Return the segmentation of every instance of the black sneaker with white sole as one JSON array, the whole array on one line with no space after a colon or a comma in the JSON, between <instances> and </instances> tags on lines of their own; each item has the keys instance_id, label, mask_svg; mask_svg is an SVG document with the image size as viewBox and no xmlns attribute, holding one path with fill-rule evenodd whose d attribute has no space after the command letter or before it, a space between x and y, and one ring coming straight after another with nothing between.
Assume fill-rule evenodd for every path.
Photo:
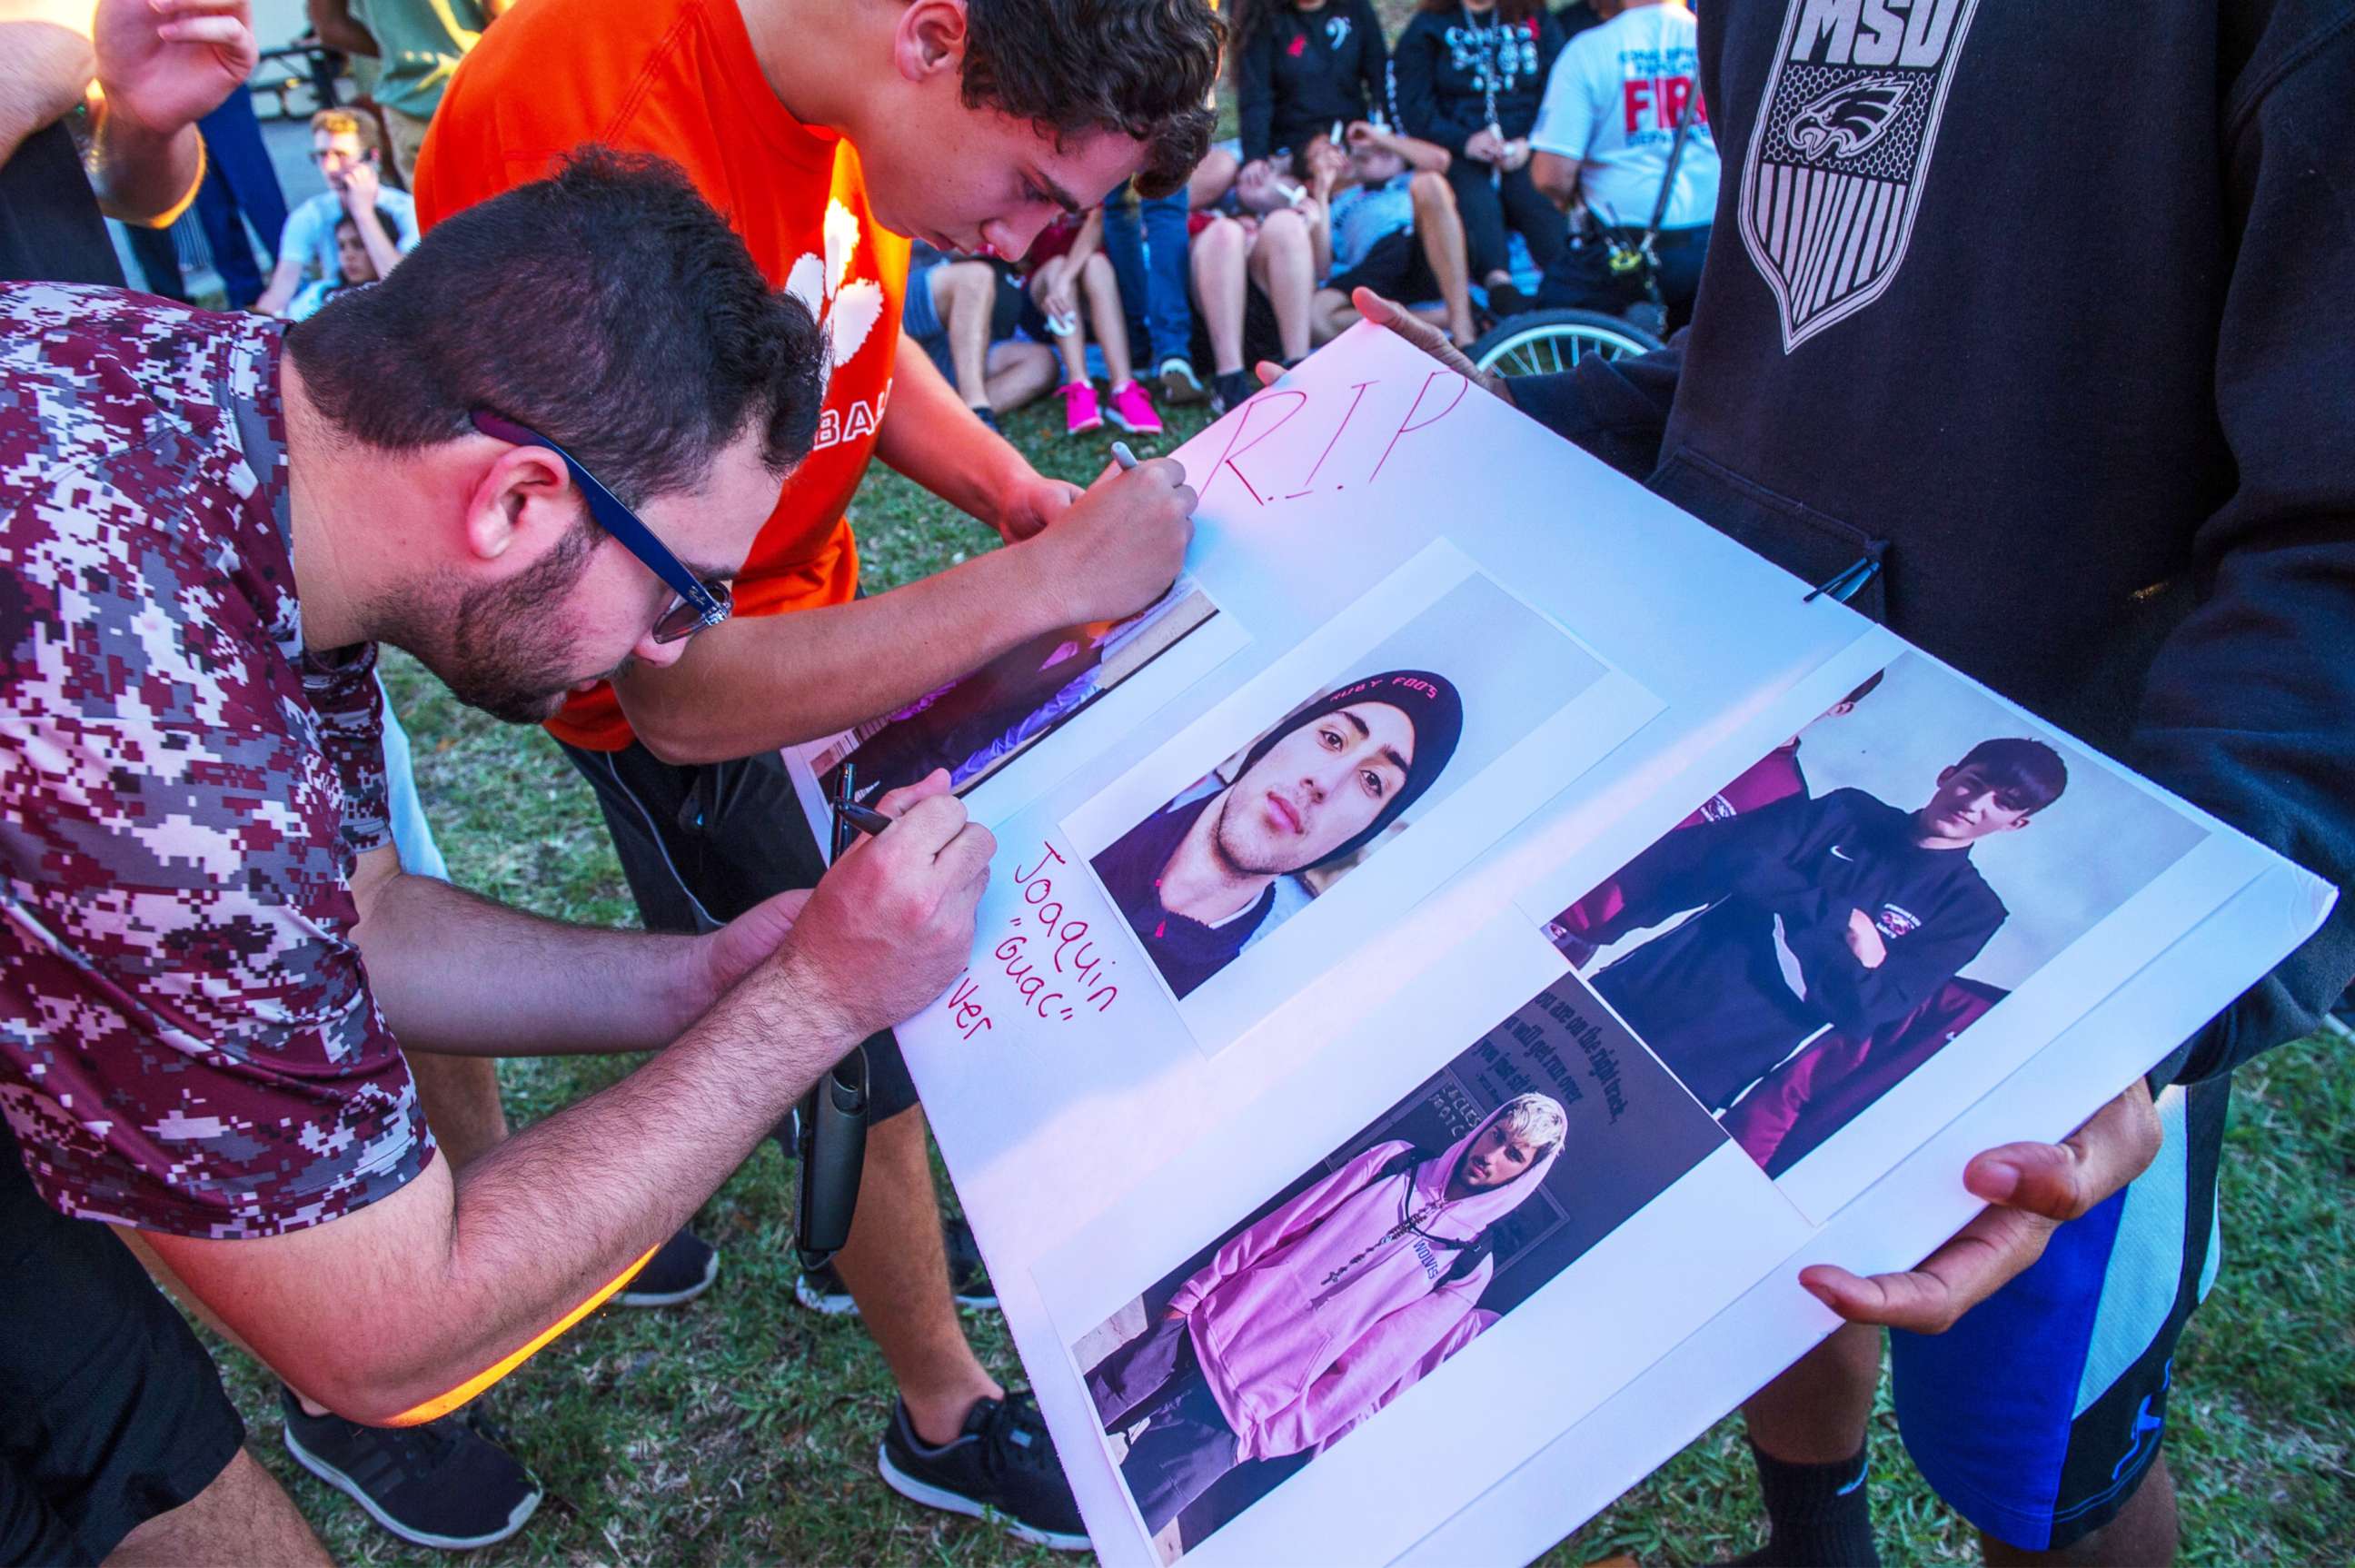
<instances>
[{"instance_id":1,"label":"black sneaker with white sole","mask_svg":"<svg viewBox=\"0 0 2355 1568\"><path fill-rule=\"evenodd\" d=\"M362 1426L333 1414L309 1415L282 1384L284 1442L291 1455L315 1476L351 1497L380 1527L412 1545L448 1550L471 1550L506 1540L521 1529L541 1501L541 1487L511 1454L479 1433L468 1417L455 1414L410 1428Z\"/></svg>"},{"instance_id":2,"label":"black sneaker with white sole","mask_svg":"<svg viewBox=\"0 0 2355 1568\"><path fill-rule=\"evenodd\" d=\"M957 1307L979 1310L995 1309L998 1305L993 1285L968 1224L960 1217L944 1217L944 1241L953 1296ZM804 1270L796 1281L795 1297L805 1308L829 1315L856 1314L858 1307L831 1264L814 1270Z\"/></svg>"},{"instance_id":3,"label":"black sneaker with white sole","mask_svg":"<svg viewBox=\"0 0 2355 1568\"><path fill-rule=\"evenodd\" d=\"M714 1281L719 1262L717 1250L684 1228L664 1243L644 1268L610 1298L613 1305L631 1307L660 1307L678 1305L701 1295Z\"/></svg>"},{"instance_id":4,"label":"black sneaker with white sole","mask_svg":"<svg viewBox=\"0 0 2355 1568\"><path fill-rule=\"evenodd\" d=\"M1002 1400L986 1400L974 1406L958 1438L938 1448L926 1445L914 1434L904 1402L897 1402L879 1452L879 1469L887 1486L922 1505L972 1517L993 1520L1021 1541L1061 1551L1082 1551L1090 1545L1076 1503L1034 1399L1028 1391L1015 1391Z\"/></svg>"}]
</instances>

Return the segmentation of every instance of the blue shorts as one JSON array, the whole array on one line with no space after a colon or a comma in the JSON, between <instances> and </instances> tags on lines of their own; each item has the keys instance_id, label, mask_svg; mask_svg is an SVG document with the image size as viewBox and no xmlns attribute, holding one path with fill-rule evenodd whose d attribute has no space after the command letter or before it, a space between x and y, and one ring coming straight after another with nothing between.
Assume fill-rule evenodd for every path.
<instances>
[{"instance_id":1,"label":"blue shorts","mask_svg":"<svg viewBox=\"0 0 2355 1568\"><path fill-rule=\"evenodd\" d=\"M2160 1450L2175 1345L2221 1264L2215 1187L2230 1089L2227 1078L2165 1091L2157 1102L2165 1136L2156 1163L2130 1186L2081 1219L2059 1227L2039 1262L1941 1336L1891 1335L1895 1410L1910 1457L1943 1499L1974 1526L2021 1551L2062 1549L2108 1523L2131 1498Z\"/></svg>"}]
</instances>

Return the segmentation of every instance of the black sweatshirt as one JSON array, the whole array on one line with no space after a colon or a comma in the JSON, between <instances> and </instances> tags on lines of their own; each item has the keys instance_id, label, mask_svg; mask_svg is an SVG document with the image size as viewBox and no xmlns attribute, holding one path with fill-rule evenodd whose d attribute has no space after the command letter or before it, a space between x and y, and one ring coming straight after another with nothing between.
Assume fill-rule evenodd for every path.
<instances>
[{"instance_id":1,"label":"black sweatshirt","mask_svg":"<svg viewBox=\"0 0 2355 1568\"><path fill-rule=\"evenodd\" d=\"M1239 102L1243 155L1247 160L1263 158L1276 149L1304 150L1317 133L1329 133L1334 123L1366 119L1384 101L1387 59L1380 18L1369 0L1329 0L1318 9L1302 12L1286 0L1269 0L1270 8L1241 51Z\"/></svg>"},{"instance_id":2,"label":"black sweatshirt","mask_svg":"<svg viewBox=\"0 0 2355 1568\"><path fill-rule=\"evenodd\" d=\"M1706 910L1599 973L1594 987L1705 1105L1717 1112L1827 1025L1857 1040L1907 1017L1977 955L2008 915L1965 851L1922 848L1912 815L1852 788L1815 798L1792 796L1739 816L1667 834L1628 864L1616 880L1626 903L1617 923L1635 930L1705 905ZM1870 969L1853 955L1846 935L1853 912L1872 918L1884 942L1885 959ZM1786 955L1806 995L1786 977Z\"/></svg>"},{"instance_id":3,"label":"black sweatshirt","mask_svg":"<svg viewBox=\"0 0 2355 1568\"><path fill-rule=\"evenodd\" d=\"M1508 140L1526 136L1533 126L1551 66L1562 48L1563 35L1550 16L1541 13L1521 24L1502 23L1495 8L1476 17L1460 8L1444 13L1418 12L1398 38L1392 59L1399 119L1404 133L1436 143L1460 157L1469 136L1490 123L1484 80L1493 63L1496 122Z\"/></svg>"},{"instance_id":4,"label":"black sweatshirt","mask_svg":"<svg viewBox=\"0 0 2355 1568\"><path fill-rule=\"evenodd\" d=\"M1855 603L1909 638L2346 889L2355 878L2355 5L2347 0L2200 0L2138 8L1926 1L1872 7L1843 30L1838 7L1792 1L1700 8L1700 81L1726 169L1693 326L1662 353L1513 384L1525 411L1805 580L1819 582L1868 554L1885 568ZM2185 1046L2167 1072L2197 1081L2309 1029L2355 972L2355 901L2342 897L2324 930Z\"/></svg>"}]
</instances>

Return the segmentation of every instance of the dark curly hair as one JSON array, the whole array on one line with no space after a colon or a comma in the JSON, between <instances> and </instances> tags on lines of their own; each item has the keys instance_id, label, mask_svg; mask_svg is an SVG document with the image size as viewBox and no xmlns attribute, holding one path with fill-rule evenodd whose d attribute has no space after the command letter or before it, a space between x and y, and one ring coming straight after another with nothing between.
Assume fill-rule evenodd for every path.
<instances>
[{"instance_id":1,"label":"dark curly hair","mask_svg":"<svg viewBox=\"0 0 2355 1568\"><path fill-rule=\"evenodd\" d=\"M1141 195L1160 196L1179 187L1209 149L1214 118L1208 102L1217 72L1223 30L1208 0L966 0L967 48L963 68L963 102L1024 119L1060 137L1112 129L1146 144L1146 158L1135 181Z\"/></svg>"},{"instance_id":2,"label":"dark curly hair","mask_svg":"<svg viewBox=\"0 0 2355 1568\"><path fill-rule=\"evenodd\" d=\"M512 189L442 221L381 283L346 292L287 334L287 350L319 411L345 434L379 450L411 451L466 436L475 409L496 411L558 441L629 506L700 485L719 451L757 425L767 467L781 473L808 453L821 404L820 337L809 312L792 296L772 290L741 240L670 161L589 146L577 151L554 176Z\"/></svg>"}]
</instances>

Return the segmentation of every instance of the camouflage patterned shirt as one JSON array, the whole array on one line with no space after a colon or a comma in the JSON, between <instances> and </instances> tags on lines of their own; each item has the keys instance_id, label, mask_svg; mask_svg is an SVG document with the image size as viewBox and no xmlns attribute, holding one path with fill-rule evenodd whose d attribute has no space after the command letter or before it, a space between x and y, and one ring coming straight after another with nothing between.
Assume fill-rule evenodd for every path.
<instances>
[{"instance_id":1,"label":"camouflage patterned shirt","mask_svg":"<svg viewBox=\"0 0 2355 1568\"><path fill-rule=\"evenodd\" d=\"M106 288L0 284L0 1102L35 1184L62 1213L180 1234L229 1239L273 1234L330 1221L399 1189L433 1153L406 1064L371 997L353 934L358 913L347 881L357 855L389 842L373 646L323 656L304 650L293 566L277 323L192 311Z\"/></svg>"}]
</instances>

